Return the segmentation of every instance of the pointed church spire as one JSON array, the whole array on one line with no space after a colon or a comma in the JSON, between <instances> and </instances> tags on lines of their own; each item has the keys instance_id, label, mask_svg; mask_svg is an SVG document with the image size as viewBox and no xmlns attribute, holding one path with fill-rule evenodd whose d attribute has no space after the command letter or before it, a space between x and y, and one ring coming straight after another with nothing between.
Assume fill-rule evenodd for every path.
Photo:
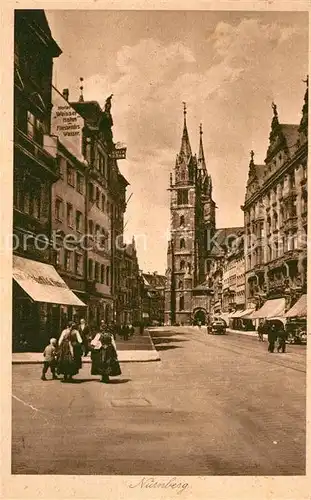
<instances>
[{"instance_id":1,"label":"pointed church spire","mask_svg":"<svg viewBox=\"0 0 311 500\"><path fill-rule=\"evenodd\" d=\"M202 122L200 125L200 141L199 146L198 163L198 167L203 170L206 170L205 158L204 155L203 142L202 135L203 137Z\"/></svg>"},{"instance_id":2,"label":"pointed church spire","mask_svg":"<svg viewBox=\"0 0 311 500\"><path fill-rule=\"evenodd\" d=\"M187 103L183 102L184 110L184 122L182 138L180 152L180 157L184 157L188 161L192 155L190 143L187 129L186 116L187 112L186 108L186 104Z\"/></svg>"}]
</instances>

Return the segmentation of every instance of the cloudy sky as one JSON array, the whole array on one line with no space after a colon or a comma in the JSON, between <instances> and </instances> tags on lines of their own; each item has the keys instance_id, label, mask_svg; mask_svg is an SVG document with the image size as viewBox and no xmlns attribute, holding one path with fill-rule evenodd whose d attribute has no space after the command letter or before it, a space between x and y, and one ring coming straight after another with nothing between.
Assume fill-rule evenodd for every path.
<instances>
[{"instance_id":1,"label":"cloudy sky","mask_svg":"<svg viewBox=\"0 0 311 500\"><path fill-rule=\"evenodd\" d=\"M217 227L244 225L240 207L244 199L250 149L255 150L255 161L260 164L265 158L272 115L271 102L277 102L280 121L284 123L298 123L301 115L308 63L308 19L305 13L214 12L210 11L77 11L46 11L53 36L63 51L54 68L54 85L60 90L70 88L70 99L77 100L79 93L79 77L84 77L84 95L86 100L97 100L103 105L107 96L113 93L114 140L127 143L128 150L127 159L119 162L119 167L130 183L128 195L132 194L125 217L127 237L136 236L140 267L146 271L165 272L169 219L169 175L174 165L176 154L179 150L182 130L182 101L186 101L188 128L193 153L198 151L199 123L203 123L205 154L213 180L214 198L217 204Z\"/></svg>"}]
</instances>

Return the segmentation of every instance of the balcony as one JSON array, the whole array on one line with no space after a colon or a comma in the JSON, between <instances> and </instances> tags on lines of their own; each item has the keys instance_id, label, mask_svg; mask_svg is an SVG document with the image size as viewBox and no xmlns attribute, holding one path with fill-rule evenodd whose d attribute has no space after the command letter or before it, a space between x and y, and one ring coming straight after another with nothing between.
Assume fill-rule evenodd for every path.
<instances>
[{"instance_id":1,"label":"balcony","mask_svg":"<svg viewBox=\"0 0 311 500\"><path fill-rule=\"evenodd\" d=\"M55 178L59 178L60 172L59 167L56 159L49 154L42 146L32 140L32 139L19 129L15 128L14 144L18 151L28 157L28 158L46 171L53 175Z\"/></svg>"}]
</instances>

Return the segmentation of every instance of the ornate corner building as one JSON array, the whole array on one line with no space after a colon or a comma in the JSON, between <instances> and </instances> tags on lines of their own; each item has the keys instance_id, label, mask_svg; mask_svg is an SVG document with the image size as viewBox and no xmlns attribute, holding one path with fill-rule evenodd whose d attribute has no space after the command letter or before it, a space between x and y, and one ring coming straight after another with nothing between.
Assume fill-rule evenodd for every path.
<instances>
[{"instance_id":1,"label":"ornate corner building","mask_svg":"<svg viewBox=\"0 0 311 500\"><path fill-rule=\"evenodd\" d=\"M254 153L251 154L244 206L245 229L246 301L248 307L260 308L268 299L278 299L283 301L283 313L289 309L307 290L307 160L308 138L308 80L300 125L284 124L280 123L276 105L273 103L273 116L265 165L257 165L254 161Z\"/></svg>"}]
</instances>

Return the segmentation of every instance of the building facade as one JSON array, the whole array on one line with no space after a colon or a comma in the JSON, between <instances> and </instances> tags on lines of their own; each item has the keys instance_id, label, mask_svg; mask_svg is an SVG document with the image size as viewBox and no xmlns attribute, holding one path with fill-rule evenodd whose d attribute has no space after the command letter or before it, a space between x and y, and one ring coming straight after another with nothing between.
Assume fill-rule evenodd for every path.
<instances>
[{"instance_id":1,"label":"building facade","mask_svg":"<svg viewBox=\"0 0 311 500\"><path fill-rule=\"evenodd\" d=\"M126 188L128 183L119 170L117 160L125 157L126 147L117 148L112 133L111 96L107 98L104 109L95 101L84 102L82 85L80 99L76 102L70 102L68 88L61 94L52 85L52 73L53 59L62 53L52 36L43 10L15 10L14 80L14 219L13 296L13 349L41 349L51 335L55 336L68 320L84 316L92 327L102 319L109 321L118 319L118 298L121 285L121 270L124 260L123 221L126 204Z\"/></svg>"},{"instance_id":2,"label":"building facade","mask_svg":"<svg viewBox=\"0 0 311 500\"><path fill-rule=\"evenodd\" d=\"M166 276L154 272L152 273L141 273L141 297L142 319L145 324L152 325L160 325L164 324L165 312L165 298Z\"/></svg>"},{"instance_id":3,"label":"building facade","mask_svg":"<svg viewBox=\"0 0 311 500\"><path fill-rule=\"evenodd\" d=\"M87 254L85 265L87 288L86 303L88 307L88 320L90 324L98 324L100 319L119 321L118 298L121 286L121 270L123 258L123 240L124 214L126 207L126 188L128 183L119 170L117 162L117 150L113 141L112 127L113 123L111 112L111 96L107 98L104 110L103 111L97 101L84 101L82 91L78 102L69 101L71 106L84 120L82 143L82 153L88 165L85 174L86 195L85 200L85 225L88 237Z\"/></svg>"},{"instance_id":4,"label":"building facade","mask_svg":"<svg viewBox=\"0 0 311 500\"><path fill-rule=\"evenodd\" d=\"M241 311L245 309L245 270L244 247L244 231L242 228L237 234L237 238L230 249L229 247L228 249L223 268L222 306L222 313L229 316L230 313L236 311Z\"/></svg>"},{"instance_id":5,"label":"building facade","mask_svg":"<svg viewBox=\"0 0 311 500\"><path fill-rule=\"evenodd\" d=\"M50 138L51 94L53 59L61 55L61 50L53 38L43 10L15 10L14 71L14 155L13 244L14 251L13 262L13 349L18 349L22 344L34 347L43 343L48 334L47 329L50 324L51 308L50 303L34 301L20 284L27 272L22 270L23 264L35 266L34 262L40 262L48 265L56 262L51 243L51 202L52 186L59 177L59 170L56 158L49 153L46 146ZM36 331L36 340L31 338Z\"/></svg>"},{"instance_id":6,"label":"building facade","mask_svg":"<svg viewBox=\"0 0 311 500\"><path fill-rule=\"evenodd\" d=\"M298 125L280 123L276 105L273 103L273 116L265 165L257 165L254 160L254 153L251 154L245 200L243 208L245 220L246 306L260 309L268 300L279 299L279 308L278 315L282 316L307 289L307 160L308 138L308 81L307 83L301 121Z\"/></svg>"},{"instance_id":7,"label":"building facade","mask_svg":"<svg viewBox=\"0 0 311 500\"><path fill-rule=\"evenodd\" d=\"M141 281L138 261L135 240L133 236L132 242L126 245L124 249L121 270L120 285L118 289L118 294L116 298L118 302L117 308L119 313L117 320L117 324L128 324L137 325L141 320L141 304L140 285Z\"/></svg>"}]
</instances>

